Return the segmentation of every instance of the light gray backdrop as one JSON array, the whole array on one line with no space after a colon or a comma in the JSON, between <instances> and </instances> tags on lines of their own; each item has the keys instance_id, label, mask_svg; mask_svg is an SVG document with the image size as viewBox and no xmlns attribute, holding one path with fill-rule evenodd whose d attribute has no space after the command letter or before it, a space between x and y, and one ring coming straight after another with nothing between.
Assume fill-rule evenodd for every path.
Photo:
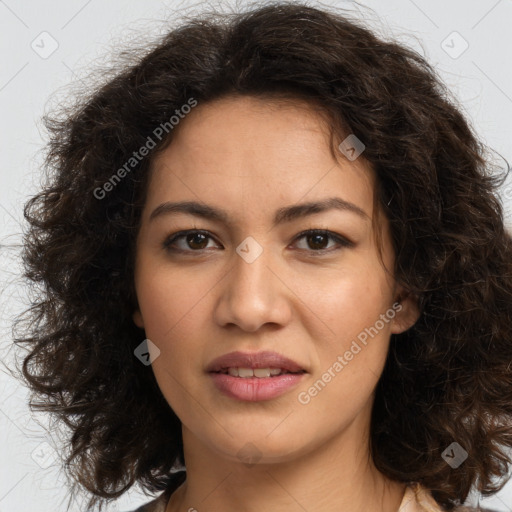
<instances>
[{"instance_id":1,"label":"light gray backdrop","mask_svg":"<svg viewBox=\"0 0 512 512\"><path fill-rule=\"evenodd\" d=\"M187 2L152 0L0 0L0 37L2 52L0 71L1 138L2 152L0 167L0 314L1 322L0 355L6 363L12 359L10 324L14 315L23 308L25 292L17 280L20 269L17 245L22 224L22 207L27 197L37 187L42 147L45 135L41 128L40 118L50 95L70 82L87 75L88 69L104 62L103 56L126 45L132 40L151 39L165 31L166 20L186 9L189 14L206 6L224 9L233 2ZM352 9L383 35L395 36L404 43L425 54L460 101L483 140L506 159L512 162L512 69L510 63L512 44L512 0L361 0L359 12L353 2L332 0L324 3ZM50 419L44 415L32 416L27 407L27 392L10 374L1 371L0 379L0 512L53 512L66 510L66 482L58 467L55 449L56 438L45 430L56 431ZM512 512L512 482L498 496L482 502L501 511ZM149 499L135 490L110 507L109 511L130 509ZM512 179L503 186L503 196L509 218L512 202ZM73 506L73 512L86 510L78 499Z\"/></svg>"}]
</instances>

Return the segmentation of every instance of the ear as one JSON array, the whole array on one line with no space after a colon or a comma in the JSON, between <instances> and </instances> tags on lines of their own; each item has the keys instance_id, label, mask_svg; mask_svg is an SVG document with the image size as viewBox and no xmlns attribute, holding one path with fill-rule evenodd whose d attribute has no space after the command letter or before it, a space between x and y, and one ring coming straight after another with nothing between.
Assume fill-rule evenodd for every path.
<instances>
[{"instance_id":1,"label":"ear","mask_svg":"<svg viewBox=\"0 0 512 512\"><path fill-rule=\"evenodd\" d=\"M142 315L139 309L138 309L136 310L135 310L132 316L133 321L137 327L144 329L144 323Z\"/></svg>"},{"instance_id":2,"label":"ear","mask_svg":"<svg viewBox=\"0 0 512 512\"><path fill-rule=\"evenodd\" d=\"M404 332L415 324L418 319L420 314L417 299L417 297L402 288L399 292L393 307L396 313L392 321L391 333L398 334Z\"/></svg>"}]
</instances>

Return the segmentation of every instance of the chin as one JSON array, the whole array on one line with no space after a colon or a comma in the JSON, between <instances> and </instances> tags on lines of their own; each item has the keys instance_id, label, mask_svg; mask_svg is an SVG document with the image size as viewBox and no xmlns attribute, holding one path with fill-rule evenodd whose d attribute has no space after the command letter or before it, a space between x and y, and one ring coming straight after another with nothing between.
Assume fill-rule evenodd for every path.
<instances>
[{"instance_id":1,"label":"chin","mask_svg":"<svg viewBox=\"0 0 512 512\"><path fill-rule=\"evenodd\" d=\"M264 428L255 428L252 424L250 429L244 428L239 429L240 434L231 437L224 432L222 436L212 436L204 439L211 449L227 459L241 462L248 465L261 464L273 464L291 461L306 453L312 448L309 443L305 445L305 438L310 440L311 436L305 435L304 431L296 431L292 433L283 426L280 433L276 427L277 422L273 422L271 429L266 423ZM227 430L233 432L233 426Z\"/></svg>"}]
</instances>

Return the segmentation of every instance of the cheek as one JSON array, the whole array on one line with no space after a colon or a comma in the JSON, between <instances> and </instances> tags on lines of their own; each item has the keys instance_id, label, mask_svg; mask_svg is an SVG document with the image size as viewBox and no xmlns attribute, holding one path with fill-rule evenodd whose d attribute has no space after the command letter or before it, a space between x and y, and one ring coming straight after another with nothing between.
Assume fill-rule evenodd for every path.
<instances>
[{"instance_id":1,"label":"cheek","mask_svg":"<svg viewBox=\"0 0 512 512\"><path fill-rule=\"evenodd\" d=\"M311 405L317 415L325 415L332 405L347 413L348 417L360 410L369 399L381 374L387 357L392 324L390 318L385 316L392 306L393 288L386 273L378 263L371 260L364 262L361 257L347 271L337 275L337 279L322 283L322 292L318 292L310 298L315 310L321 312L321 320L317 321L319 331L325 332L324 323L329 326L328 335L317 335L316 349L318 357L317 371L309 385L314 388L303 389L307 400L309 395L312 399ZM316 393L321 396L313 399Z\"/></svg>"},{"instance_id":2,"label":"cheek","mask_svg":"<svg viewBox=\"0 0 512 512\"><path fill-rule=\"evenodd\" d=\"M329 326L332 331L328 340L324 337L319 338L316 346L317 356L317 370L305 387L300 390L299 403L306 404L311 417L322 418L322 422L334 428L354 417L366 406L371 397L383 369L387 357L392 324L389 317L383 318L390 307L391 294L389 289L374 276L369 275L364 284L360 278L341 280L342 287L331 288L321 310L330 312ZM333 410L337 411L336 415L331 414Z\"/></svg>"},{"instance_id":3,"label":"cheek","mask_svg":"<svg viewBox=\"0 0 512 512\"><path fill-rule=\"evenodd\" d=\"M362 265L360 261L358 265L347 266L346 270L333 272L328 275L322 276L322 280L312 280L310 276L302 277L297 288L301 290L301 298L314 314L311 316L317 325L315 329L319 335L321 331L324 338L335 344L345 343L356 336L366 328L373 326L381 314L385 314L392 304L392 288L385 274L376 266Z\"/></svg>"},{"instance_id":4,"label":"cheek","mask_svg":"<svg viewBox=\"0 0 512 512\"><path fill-rule=\"evenodd\" d=\"M144 267L153 271L142 272L138 277L137 294L144 322L145 335L160 349L159 355L153 362L152 369L159 386L167 401L181 419L189 409L189 392L194 396L201 396L197 389L198 381L191 377L201 371L200 363L201 341L205 338L200 334L206 313L205 308L208 301L205 295L211 287L207 282L195 279L183 272L177 272L168 268L159 268L148 266Z\"/></svg>"},{"instance_id":5,"label":"cheek","mask_svg":"<svg viewBox=\"0 0 512 512\"><path fill-rule=\"evenodd\" d=\"M207 275L204 279L199 279L185 270L177 271L171 268L160 267L147 263L141 262L141 267L151 270L141 272L137 277L137 297L144 321L144 326L148 338L155 337L155 342L166 343L168 339L181 338L188 332L188 336L197 330L197 317L201 311L201 303L207 293L213 286L215 282L210 283Z\"/></svg>"},{"instance_id":6,"label":"cheek","mask_svg":"<svg viewBox=\"0 0 512 512\"><path fill-rule=\"evenodd\" d=\"M144 268L151 269L138 275L137 293L144 322L145 335L160 349L160 354L154 361L152 367L160 388L173 409L181 412L186 406L187 394L183 394L183 386L192 393L199 396L196 389L199 383L193 376L202 372L201 358L206 338L211 331L207 320L211 317L211 304L208 298L208 292L214 287L216 280L206 274L200 278L185 269L177 271L169 266L159 266L146 263Z\"/></svg>"}]
</instances>

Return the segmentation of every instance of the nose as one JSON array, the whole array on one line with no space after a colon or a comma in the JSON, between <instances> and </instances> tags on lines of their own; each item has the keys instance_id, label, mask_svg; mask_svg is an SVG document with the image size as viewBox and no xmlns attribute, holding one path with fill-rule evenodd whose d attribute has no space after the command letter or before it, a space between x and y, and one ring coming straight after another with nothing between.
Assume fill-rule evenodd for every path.
<instances>
[{"instance_id":1,"label":"nose","mask_svg":"<svg viewBox=\"0 0 512 512\"><path fill-rule=\"evenodd\" d=\"M220 294L216 304L214 313L215 321L222 327L236 325L242 330L248 332L256 332L266 324L272 324L273 327L286 325L291 317L291 310L290 297L292 293L286 284L285 276L280 275L279 268L269 251L265 249L252 263L235 253L233 257L234 263L231 269L219 285Z\"/></svg>"}]
</instances>

